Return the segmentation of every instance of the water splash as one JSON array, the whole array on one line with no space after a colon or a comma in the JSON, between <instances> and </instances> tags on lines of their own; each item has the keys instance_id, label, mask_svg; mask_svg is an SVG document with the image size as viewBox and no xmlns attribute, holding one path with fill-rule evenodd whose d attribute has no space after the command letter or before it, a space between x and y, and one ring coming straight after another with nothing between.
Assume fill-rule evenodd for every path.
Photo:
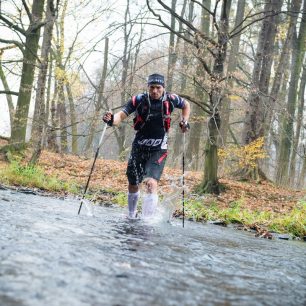
<instances>
[{"instance_id":1,"label":"water splash","mask_svg":"<svg viewBox=\"0 0 306 306\"><path fill-rule=\"evenodd\" d=\"M82 199L83 207L85 208L85 212L86 216L93 217L94 215L94 204L90 201L87 199Z\"/></svg>"}]
</instances>

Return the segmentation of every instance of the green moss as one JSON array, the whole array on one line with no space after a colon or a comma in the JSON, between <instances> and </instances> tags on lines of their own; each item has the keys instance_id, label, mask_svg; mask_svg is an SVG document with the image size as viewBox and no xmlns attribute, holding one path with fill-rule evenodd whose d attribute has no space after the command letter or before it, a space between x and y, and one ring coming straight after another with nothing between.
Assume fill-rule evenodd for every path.
<instances>
[{"instance_id":1,"label":"green moss","mask_svg":"<svg viewBox=\"0 0 306 306\"><path fill-rule=\"evenodd\" d=\"M293 208L291 212L285 215L282 215L267 211L252 211L243 207L243 199L230 203L230 207L222 209L214 202L207 204L200 200L191 200L186 202L185 209L186 217L192 218L196 221L203 221L222 220L226 223L239 223L248 226L256 224L266 227L268 230L280 233L289 233L298 237L302 237L306 235L306 202L300 202Z\"/></svg>"},{"instance_id":2,"label":"green moss","mask_svg":"<svg viewBox=\"0 0 306 306\"><path fill-rule=\"evenodd\" d=\"M47 175L43 170L43 169L37 166L21 165L19 161L15 160L12 160L8 167L0 172L1 181L7 184L12 185L17 185L43 189L45 190L57 192L62 191L66 191L70 193L76 194L79 190L76 184L72 182L65 182L60 180L53 176Z\"/></svg>"},{"instance_id":3,"label":"green moss","mask_svg":"<svg viewBox=\"0 0 306 306\"><path fill-rule=\"evenodd\" d=\"M113 199L114 204L116 204L122 207L123 207L127 205L127 193L125 192L121 192L117 194Z\"/></svg>"},{"instance_id":4,"label":"green moss","mask_svg":"<svg viewBox=\"0 0 306 306\"><path fill-rule=\"evenodd\" d=\"M288 232L296 236L297 236L301 237L306 235L306 202L302 201L297 204L292 210L289 214L283 216L279 216L273 219L270 224L268 228L277 232Z\"/></svg>"}]
</instances>

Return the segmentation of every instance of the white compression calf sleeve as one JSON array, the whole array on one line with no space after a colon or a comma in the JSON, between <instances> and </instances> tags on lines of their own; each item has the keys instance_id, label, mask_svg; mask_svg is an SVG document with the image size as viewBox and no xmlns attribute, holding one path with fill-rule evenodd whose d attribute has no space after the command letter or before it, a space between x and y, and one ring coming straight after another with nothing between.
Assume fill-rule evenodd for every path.
<instances>
[{"instance_id":1,"label":"white compression calf sleeve","mask_svg":"<svg viewBox=\"0 0 306 306\"><path fill-rule=\"evenodd\" d=\"M129 217L133 218L136 217L137 208L137 204L139 196L139 191L135 193L128 193L128 205Z\"/></svg>"},{"instance_id":2,"label":"white compression calf sleeve","mask_svg":"<svg viewBox=\"0 0 306 306\"><path fill-rule=\"evenodd\" d=\"M142 216L145 218L153 216L155 214L158 202L158 195L155 193L151 194L146 194L143 196L142 211Z\"/></svg>"}]
</instances>

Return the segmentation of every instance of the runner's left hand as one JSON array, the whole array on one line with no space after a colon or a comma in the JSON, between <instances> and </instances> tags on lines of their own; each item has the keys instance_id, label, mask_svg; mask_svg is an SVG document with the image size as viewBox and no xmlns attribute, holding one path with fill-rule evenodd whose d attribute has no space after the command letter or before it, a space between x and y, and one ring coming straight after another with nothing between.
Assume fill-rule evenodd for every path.
<instances>
[{"instance_id":1,"label":"runner's left hand","mask_svg":"<svg viewBox=\"0 0 306 306\"><path fill-rule=\"evenodd\" d=\"M184 133L190 129L190 126L188 122L184 120L181 120L179 124L179 125L181 129L182 133Z\"/></svg>"}]
</instances>

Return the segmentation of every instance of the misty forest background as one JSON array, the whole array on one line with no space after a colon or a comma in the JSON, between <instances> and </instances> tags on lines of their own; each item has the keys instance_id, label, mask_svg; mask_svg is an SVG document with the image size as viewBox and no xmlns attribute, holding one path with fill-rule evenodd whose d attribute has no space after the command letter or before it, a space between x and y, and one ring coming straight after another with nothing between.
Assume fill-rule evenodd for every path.
<instances>
[{"instance_id":1,"label":"misty forest background","mask_svg":"<svg viewBox=\"0 0 306 306\"><path fill-rule=\"evenodd\" d=\"M9 144L0 150L5 151L31 149L30 163L35 165L43 149L89 157L94 156L104 124L101 118L106 110L118 111L131 96L146 90L146 79L149 74L157 72L166 75L166 91L178 93L192 104L191 129L186 138L186 169L202 171L203 177L199 192L220 193L219 178L225 176L249 180L269 179L281 186L305 189L306 165L306 120L305 115L306 49L306 0L164 0L91 1L87 0L1 0L0 11L0 117L7 122ZM133 135L132 117L118 127L108 129L100 154L104 158L127 160ZM182 135L177 127L180 117L179 111L175 111L172 117L168 166L180 167L183 146Z\"/></svg>"}]
</instances>

